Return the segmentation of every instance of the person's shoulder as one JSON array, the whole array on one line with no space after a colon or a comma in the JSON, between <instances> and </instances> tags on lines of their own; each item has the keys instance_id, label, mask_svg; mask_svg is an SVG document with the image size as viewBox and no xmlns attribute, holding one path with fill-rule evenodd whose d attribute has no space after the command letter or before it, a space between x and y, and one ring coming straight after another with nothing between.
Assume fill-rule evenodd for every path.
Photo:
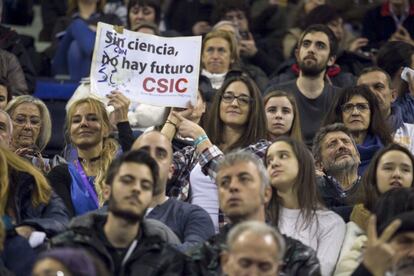
<instances>
[{"instance_id":1,"label":"person's shoulder","mask_svg":"<svg viewBox=\"0 0 414 276\"><path fill-rule=\"evenodd\" d=\"M152 237L157 239L161 242L165 242L171 244L179 244L181 243L179 239L173 231L167 226L161 222L154 219L144 219L142 222L144 234L149 237L152 236Z\"/></svg>"},{"instance_id":2,"label":"person's shoulder","mask_svg":"<svg viewBox=\"0 0 414 276\"><path fill-rule=\"evenodd\" d=\"M295 79L290 80L280 83L273 85L272 85L266 89L266 93L264 94L267 94L273 91L278 90L282 90L289 93L298 89L296 84L297 78L293 78Z\"/></svg>"},{"instance_id":3,"label":"person's shoulder","mask_svg":"<svg viewBox=\"0 0 414 276\"><path fill-rule=\"evenodd\" d=\"M324 210L318 210L317 213L319 219L324 221L323 224L328 226L329 227L333 225L337 225L342 227L345 228L345 223L341 216L340 216L336 213L333 211L326 209L322 209Z\"/></svg>"}]
</instances>

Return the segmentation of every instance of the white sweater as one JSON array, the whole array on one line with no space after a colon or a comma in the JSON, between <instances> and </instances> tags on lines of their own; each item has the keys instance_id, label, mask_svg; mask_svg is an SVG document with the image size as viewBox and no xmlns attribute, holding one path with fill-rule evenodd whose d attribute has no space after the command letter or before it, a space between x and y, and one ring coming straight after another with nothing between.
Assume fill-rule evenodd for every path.
<instances>
[{"instance_id":1,"label":"white sweater","mask_svg":"<svg viewBox=\"0 0 414 276\"><path fill-rule=\"evenodd\" d=\"M303 217L299 216L300 210L294 209L281 208L279 223L279 228L280 232L286 235L298 240L314 249L320 262L323 276L330 276L334 271L345 235L346 227L342 218L334 212L327 210L318 210L316 213L316 217L312 222L310 226L304 229L303 225Z\"/></svg>"}]
</instances>

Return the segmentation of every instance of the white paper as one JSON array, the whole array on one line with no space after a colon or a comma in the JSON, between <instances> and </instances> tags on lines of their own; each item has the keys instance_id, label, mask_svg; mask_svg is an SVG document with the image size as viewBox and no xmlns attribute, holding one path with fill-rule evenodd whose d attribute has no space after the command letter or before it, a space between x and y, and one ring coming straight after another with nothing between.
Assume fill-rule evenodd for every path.
<instances>
[{"instance_id":1,"label":"white paper","mask_svg":"<svg viewBox=\"0 0 414 276\"><path fill-rule=\"evenodd\" d=\"M134 102L142 103L159 106L186 107L190 101L195 106L197 94L201 48L201 36L169 38L124 30L122 34L114 30L114 26L100 22L98 25L94 51L91 68L91 92L102 97L114 90L118 90L122 92Z\"/></svg>"}]
</instances>

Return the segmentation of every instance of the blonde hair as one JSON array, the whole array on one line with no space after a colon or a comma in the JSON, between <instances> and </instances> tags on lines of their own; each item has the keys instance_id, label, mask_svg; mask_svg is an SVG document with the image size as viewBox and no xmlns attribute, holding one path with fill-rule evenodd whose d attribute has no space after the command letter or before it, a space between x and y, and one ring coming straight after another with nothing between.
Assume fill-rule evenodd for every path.
<instances>
[{"instance_id":1,"label":"blonde hair","mask_svg":"<svg viewBox=\"0 0 414 276\"><path fill-rule=\"evenodd\" d=\"M106 173L111 163L116 157L119 147L117 141L111 138L104 137L100 159L100 166L97 174L95 178L94 183L95 189L97 193L100 205L103 205L105 199L103 194L103 190L105 185L105 181ZM101 124L103 133L106 130L109 134L111 127L109 117L104 104L100 101L96 99L88 97L89 98L83 98L76 101L69 107L66 118L65 127L65 134L67 142L71 144L70 129L70 125L74 114L78 106L82 104L88 104L93 111L97 114Z\"/></svg>"},{"instance_id":2,"label":"blonde hair","mask_svg":"<svg viewBox=\"0 0 414 276\"><path fill-rule=\"evenodd\" d=\"M32 205L36 207L41 204L47 204L49 201L51 196L52 190L49 184L43 174L26 160L20 157L2 146L0 146L0 215L4 215L6 211L6 207L8 200L10 188L10 181L9 176L12 171L24 172L29 174L33 177L35 181L35 185L34 189L32 193Z\"/></svg>"},{"instance_id":3,"label":"blonde hair","mask_svg":"<svg viewBox=\"0 0 414 276\"><path fill-rule=\"evenodd\" d=\"M230 60L232 60L232 62L229 69L230 69L234 66L239 66L240 64L240 58L238 50L238 46L236 38L236 35L231 33L231 32L223 30L214 30L208 33L207 33L203 40L202 45L201 53L203 53L205 48L206 42L211 39L216 38L221 38L228 42L230 51Z\"/></svg>"},{"instance_id":4,"label":"blonde hair","mask_svg":"<svg viewBox=\"0 0 414 276\"><path fill-rule=\"evenodd\" d=\"M49 111L47 107L43 101L35 97L28 95L22 95L14 98L10 101L6 107L5 111L12 117L15 110L19 105L26 103L34 104L38 108L40 112L41 120L41 126L39 136L35 142L36 146L42 151L47 145L51 137L51 133L52 125L51 119Z\"/></svg>"}]
</instances>

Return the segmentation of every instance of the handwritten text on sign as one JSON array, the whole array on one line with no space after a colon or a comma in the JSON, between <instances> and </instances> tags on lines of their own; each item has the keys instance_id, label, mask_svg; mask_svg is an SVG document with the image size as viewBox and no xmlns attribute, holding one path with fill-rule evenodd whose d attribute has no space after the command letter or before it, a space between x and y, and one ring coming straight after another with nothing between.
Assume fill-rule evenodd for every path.
<instances>
[{"instance_id":1,"label":"handwritten text on sign","mask_svg":"<svg viewBox=\"0 0 414 276\"><path fill-rule=\"evenodd\" d=\"M166 38L124 30L122 34L115 31L112 25L98 23L97 33L91 69L91 88L93 93L103 96L114 90L118 90L122 92L133 101L143 103L160 106L187 107L190 100L195 106L198 85L198 81L201 41L201 37L188 37Z\"/></svg>"}]
</instances>

